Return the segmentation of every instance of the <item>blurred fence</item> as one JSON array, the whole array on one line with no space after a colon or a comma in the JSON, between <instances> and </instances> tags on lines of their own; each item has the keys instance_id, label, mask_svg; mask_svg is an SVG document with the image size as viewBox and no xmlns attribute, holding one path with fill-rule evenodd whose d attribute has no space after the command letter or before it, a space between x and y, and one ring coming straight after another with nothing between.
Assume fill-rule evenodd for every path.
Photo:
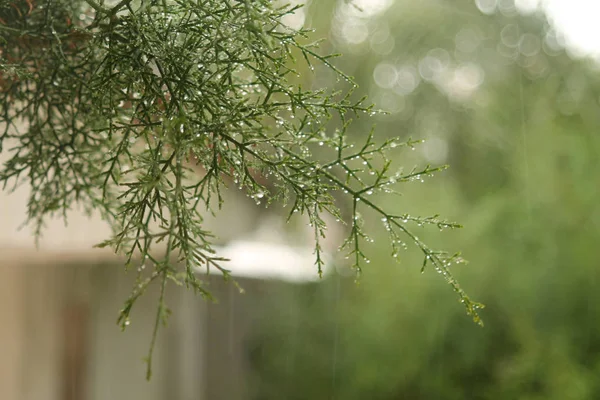
<instances>
[{"instance_id":1,"label":"blurred fence","mask_svg":"<svg viewBox=\"0 0 600 400\"><path fill-rule=\"evenodd\" d=\"M269 292L278 283L248 279L238 280L246 292L242 296L237 289L217 276L208 278L209 287L218 303L209 303L187 291L173 287L167 294L167 303L173 311L167 328L160 328L154 356L152 381L146 383L144 358L147 353L156 311L157 287L150 288L135 306L130 326L122 333L115 323L118 311L129 294L134 281L134 273L124 274L121 266L89 260L56 257L52 259L32 258L24 262L20 257L9 257L5 251L0 258L2 262L0 286L0 319L3 323L0 332L0 398L8 400L193 399L246 399L248 366L245 356L245 336L252 324L255 301Z\"/></svg>"}]
</instances>

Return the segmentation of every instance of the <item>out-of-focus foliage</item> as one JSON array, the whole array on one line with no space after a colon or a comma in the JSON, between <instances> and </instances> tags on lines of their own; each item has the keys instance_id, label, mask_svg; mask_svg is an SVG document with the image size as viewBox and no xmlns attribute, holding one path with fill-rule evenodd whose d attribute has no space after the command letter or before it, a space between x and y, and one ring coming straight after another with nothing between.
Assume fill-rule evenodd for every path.
<instances>
[{"instance_id":1,"label":"out-of-focus foliage","mask_svg":"<svg viewBox=\"0 0 600 400\"><path fill-rule=\"evenodd\" d=\"M599 184L600 123L598 67L588 61L571 59L560 46L560 39L540 12L524 15L508 2L438 1L396 2L383 12L366 18L343 5L311 4L312 24L331 24L331 42L348 56L344 59L362 89L368 88L381 107L392 112L377 124L382 133L428 138L423 150L413 156L452 165L440 186L422 184L420 193L407 195L395 204L399 208L418 205L411 213L433 208L465 222L466 229L451 239L472 262L468 275L455 271L465 287L487 306L484 330L468 323L433 278L417 279L417 273L402 265L388 265L383 256L389 251L381 237L374 237L381 258L371 260L378 267L357 286L343 277L333 277L326 283L281 291L280 298L267 304L265 322L250 344L250 359L255 369L255 399L589 399L600 399L600 304L597 244L600 240ZM406 267L411 264L410 254L403 254ZM424 237L433 241L440 239L424 232ZM485 4L499 4L494 11Z\"/></svg>"}]
</instances>

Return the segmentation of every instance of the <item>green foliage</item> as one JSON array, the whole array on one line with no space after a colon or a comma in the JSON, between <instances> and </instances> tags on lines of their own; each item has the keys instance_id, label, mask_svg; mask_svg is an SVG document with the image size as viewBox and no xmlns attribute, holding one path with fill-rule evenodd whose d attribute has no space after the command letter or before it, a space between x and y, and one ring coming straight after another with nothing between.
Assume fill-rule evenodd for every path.
<instances>
[{"instance_id":1,"label":"green foliage","mask_svg":"<svg viewBox=\"0 0 600 400\"><path fill-rule=\"evenodd\" d=\"M396 255L405 242L414 243L423 255L423 268L431 264L458 294L470 315L478 322L477 305L467 297L449 271L450 264L463 261L459 256L432 249L408 229L410 224L431 224L443 229L460 226L434 217L422 218L388 212L373 200L374 193L392 193L395 184L421 180L442 168L427 166L406 171L393 169L390 156L400 147L413 147L418 141L391 138L377 143L372 132L355 144L346 135L351 118L375 114L354 92L355 83L333 64L333 55L320 55L317 42L310 42L310 30L294 31L282 24L282 17L295 11L296 7L274 5L266 0L248 1L192 0L99 2L54 0L43 3L3 0L0 4L2 52L2 77L0 150L11 153L0 171L0 181L9 189L25 183L32 189L28 204L28 220L39 236L47 217L62 215L77 205L100 214L112 226L114 235L101 244L125 255L127 265L138 264L139 279L118 320L125 329L136 300L154 280L162 286L153 341L159 324L169 314L163 300L167 280L185 285L206 296L211 296L196 272L217 270L229 277L224 259L214 252L211 233L203 229L203 211L220 209L226 185L238 187L259 204L282 203L292 217L296 212L306 215L314 229L316 269L320 275L324 264L320 242L326 233L325 212L340 220L339 201L352 203L352 212L347 221L349 235L344 244L357 275L368 261L362 245L368 239L360 212L371 212L384 222ZM327 68L343 83L344 90L306 89L300 85L300 63Z\"/></svg>"},{"instance_id":2,"label":"green foliage","mask_svg":"<svg viewBox=\"0 0 600 400\"><path fill-rule=\"evenodd\" d=\"M448 145L448 158L453 166L447 179L437 186L421 185L421 190L407 193L405 201L418 210L433 208L456 216L470 228L448 238L446 243L456 240L478 268L459 278L487 305L486 330L474 329L461 318L434 279L413 280L413 270L391 267L383 256L371 259L378 268L365 276L358 288L341 279L339 296L334 293L338 282L283 290L266 300L264 321L253 339L250 356L256 374L254 398L421 399L490 399L572 399L591 400L600 398L600 340L597 244L600 239L600 211L598 204L600 137L597 132L600 121L598 64L569 58L563 50L548 47L557 36L542 15L483 15L472 2L433 2L397 2L386 13L367 22L374 31L388 27L396 45L391 54L359 53L349 64L360 66L355 81L368 90L397 94L372 84L374 67L381 61L401 66L411 65L443 48L449 56L448 66L472 63L481 67L486 78L470 99L454 98L443 91L439 82L422 80L412 93L402 95L405 110L381 118L378 131L395 135L399 128L444 140ZM525 56L517 47L503 48L503 29L539 39L537 53ZM480 43L467 53L461 51L455 38L468 30ZM380 237L374 236L378 254L385 250ZM381 199L386 208L398 206ZM432 130L431 121L442 121ZM357 46L370 47L367 41Z\"/></svg>"}]
</instances>

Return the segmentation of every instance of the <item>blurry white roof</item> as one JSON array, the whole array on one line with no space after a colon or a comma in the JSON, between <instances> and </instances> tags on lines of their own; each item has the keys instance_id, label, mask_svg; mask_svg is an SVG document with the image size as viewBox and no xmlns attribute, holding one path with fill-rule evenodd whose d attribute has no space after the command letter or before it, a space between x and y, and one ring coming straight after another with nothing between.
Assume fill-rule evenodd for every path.
<instances>
[{"instance_id":1,"label":"blurry white roof","mask_svg":"<svg viewBox=\"0 0 600 400\"><path fill-rule=\"evenodd\" d=\"M228 246L217 249L218 255L230 259L223 266L231 271L233 277L245 277L263 279L273 279L294 282L317 281L319 278L313 249L308 247L298 248L283 244L254 241L240 241L232 241ZM324 274L332 269L326 268ZM326 258L326 267L330 264Z\"/></svg>"}]
</instances>

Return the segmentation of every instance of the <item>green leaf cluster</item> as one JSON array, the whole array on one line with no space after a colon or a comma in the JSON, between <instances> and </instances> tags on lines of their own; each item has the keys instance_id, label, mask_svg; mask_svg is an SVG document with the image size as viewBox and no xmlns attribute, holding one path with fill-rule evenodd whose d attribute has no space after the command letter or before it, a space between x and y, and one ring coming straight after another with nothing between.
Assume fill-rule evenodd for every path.
<instances>
[{"instance_id":1,"label":"green leaf cluster","mask_svg":"<svg viewBox=\"0 0 600 400\"><path fill-rule=\"evenodd\" d=\"M400 147L412 147L419 142L394 138L378 143L371 132L361 143L353 143L345 132L352 118L374 114L373 108L355 95L354 82L333 64L334 55L321 55L309 29L293 30L281 23L284 16L296 12L297 6L276 6L272 1L152 0L108 2L50 0L44 3L4 0L0 2L0 25L1 41L0 150L10 155L0 170L0 182L9 190L23 184L29 185L28 220L39 236L47 217L62 215L77 205L100 213L115 233L99 246L109 246L126 257L127 266L140 262L139 279L118 320L125 329L135 302L154 280L162 287L153 338L168 312L163 300L167 280L185 285L209 297L198 271L218 271L229 277L225 261L213 250L213 235L204 229L204 208L211 212L222 207L224 187L237 187L260 204L279 203L288 209L290 218L296 213L305 214L314 230L316 270L323 272L323 251L320 243L326 232L325 213L348 222L348 237L344 244L358 275L368 260L362 245L369 239L363 228L362 211L378 215L388 232L396 255L405 242L415 244L423 254L423 268L431 264L451 285L475 321L480 322L477 303L471 301L451 275L450 264L463 260L458 256L432 249L409 230L409 224L432 224L445 229L459 226L435 217L422 218L390 214L369 197L375 192L392 193L396 184L420 179L442 169L434 167L416 168L408 172L392 169L391 155ZM304 62L311 71L315 65L329 69L347 89L302 88L299 68ZM352 203L351 217L343 219L339 201Z\"/></svg>"}]
</instances>

